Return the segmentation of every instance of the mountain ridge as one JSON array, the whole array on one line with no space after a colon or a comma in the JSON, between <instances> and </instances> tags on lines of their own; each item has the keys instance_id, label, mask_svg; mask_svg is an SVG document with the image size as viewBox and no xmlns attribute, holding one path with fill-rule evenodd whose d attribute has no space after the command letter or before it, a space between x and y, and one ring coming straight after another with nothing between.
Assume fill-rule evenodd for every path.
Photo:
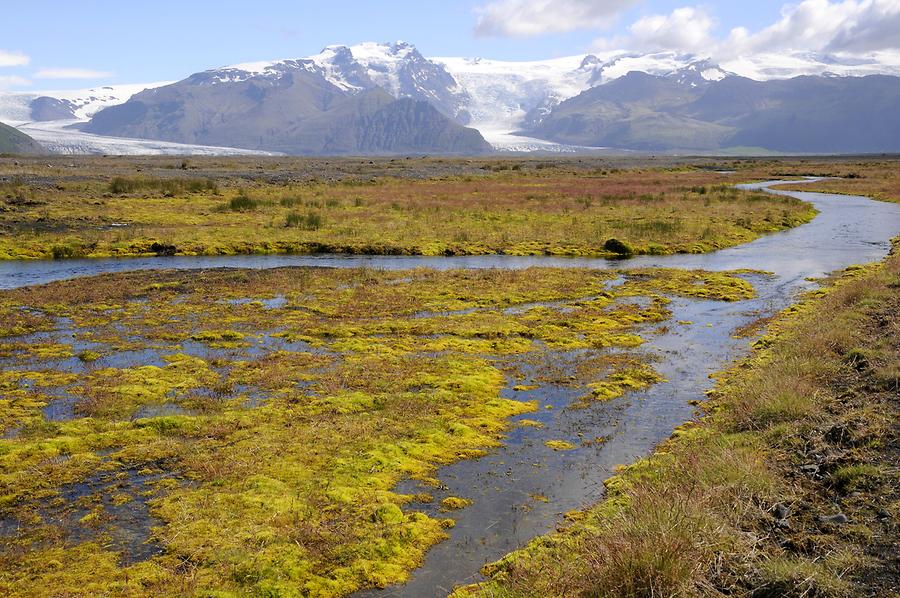
<instances>
[{"instance_id":1,"label":"mountain ridge","mask_svg":"<svg viewBox=\"0 0 900 598\"><path fill-rule=\"evenodd\" d=\"M476 130L466 128L442 114L431 103L409 97L396 98L374 83L361 88L336 85L314 62L294 61L264 68L258 73L223 69L200 72L174 84L141 92L123 104L99 111L83 129L87 133L123 137L134 137L192 144L217 145L299 154L365 154L421 152L463 153L467 154L488 152L491 148Z\"/></svg>"},{"instance_id":2,"label":"mountain ridge","mask_svg":"<svg viewBox=\"0 0 900 598\"><path fill-rule=\"evenodd\" d=\"M882 75L838 78L803 76L792 79L760 82L744 77L730 76L701 85L694 85L675 78L665 78L633 72L610 83L595 87L563 102L534 128L523 130L522 134L567 144L628 148L647 151L695 150L708 151L734 147L760 147L783 153L876 153L900 151L900 78Z\"/></svg>"}]
</instances>

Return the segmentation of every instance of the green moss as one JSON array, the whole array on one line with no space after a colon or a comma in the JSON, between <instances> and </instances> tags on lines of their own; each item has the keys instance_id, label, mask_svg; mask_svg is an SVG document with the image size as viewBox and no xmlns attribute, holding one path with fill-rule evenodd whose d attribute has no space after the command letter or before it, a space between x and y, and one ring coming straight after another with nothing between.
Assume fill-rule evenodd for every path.
<instances>
[{"instance_id":1,"label":"green moss","mask_svg":"<svg viewBox=\"0 0 900 598\"><path fill-rule=\"evenodd\" d=\"M591 393L588 398L600 401L608 401L621 396L630 391L639 390L665 380L648 365L639 365L609 375L604 381L590 384Z\"/></svg>"},{"instance_id":2,"label":"green moss","mask_svg":"<svg viewBox=\"0 0 900 598\"><path fill-rule=\"evenodd\" d=\"M872 484L880 479L883 474L880 468L874 465L868 464L855 464L838 468L831 475L831 481L833 485L844 491L852 491Z\"/></svg>"},{"instance_id":3,"label":"green moss","mask_svg":"<svg viewBox=\"0 0 900 598\"><path fill-rule=\"evenodd\" d=\"M561 440L548 440L543 443L548 447L556 451L566 451L573 450L577 447L575 445L567 441Z\"/></svg>"},{"instance_id":4,"label":"green moss","mask_svg":"<svg viewBox=\"0 0 900 598\"><path fill-rule=\"evenodd\" d=\"M372 515L372 519L374 522L389 525L396 525L405 521L405 517L402 511L397 505L388 503L378 506Z\"/></svg>"},{"instance_id":5,"label":"green moss","mask_svg":"<svg viewBox=\"0 0 900 598\"><path fill-rule=\"evenodd\" d=\"M467 499L456 497L446 497L441 502L441 506L442 510L447 511L461 510L472 504L472 501Z\"/></svg>"},{"instance_id":6,"label":"green moss","mask_svg":"<svg viewBox=\"0 0 900 598\"><path fill-rule=\"evenodd\" d=\"M97 360L101 357L101 354L95 351L86 350L79 353L78 357L81 361L88 362L93 362Z\"/></svg>"}]
</instances>

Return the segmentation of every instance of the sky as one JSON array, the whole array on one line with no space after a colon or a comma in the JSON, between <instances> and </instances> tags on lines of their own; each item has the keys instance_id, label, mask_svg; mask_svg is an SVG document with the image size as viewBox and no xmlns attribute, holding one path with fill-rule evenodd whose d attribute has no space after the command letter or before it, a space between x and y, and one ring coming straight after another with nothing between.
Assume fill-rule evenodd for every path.
<instances>
[{"instance_id":1,"label":"sky","mask_svg":"<svg viewBox=\"0 0 900 598\"><path fill-rule=\"evenodd\" d=\"M319 52L325 45L404 40L416 45L425 56L475 56L507 60L533 60L618 49L642 51L675 50L716 57L765 51L798 50L866 55L873 52L900 51L900 0L796 0L789 5L782 0L738 0L695 2L688 0L414 0L377 1L323 0L192 1L188 0L82 0L76 3L57 0L8 0L2 7L7 25L0 40L0 90L59 90L125 83L146 83L180 79L197 71L248 61L303 57Z\"/></svg>"}]
</instances>

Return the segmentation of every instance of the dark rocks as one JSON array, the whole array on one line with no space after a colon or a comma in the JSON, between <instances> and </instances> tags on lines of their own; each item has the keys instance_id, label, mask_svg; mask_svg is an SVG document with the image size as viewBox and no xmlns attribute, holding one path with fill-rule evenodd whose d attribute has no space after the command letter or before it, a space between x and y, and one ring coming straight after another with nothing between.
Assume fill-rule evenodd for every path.
<instances>
[{"instance_id":1,"label":"dark rocks","mask_svg":"<svg viewBox=\"0 0 900 598\"><path fill-rule=\"evenodd\" d=\"M833 426L825 433L824 438L829 443L843 447L850 447L859 446L865 438L864 428L861 422L847 422L839 424Z\"/></svg>"},{"instance_id":2,"label":"dark rocks","mask_svg":"<svg viewBox=\"0 0 900 598\"><path fill-rule=\"evenodd\" d=\"M781 502L775 504L772 508L772 513L776 520L783 520L790 516L791 511L789 507Z\"/></svg>"},{"instance_id":3,"label":"dark rocks","mask_svg":"<svg viewBox=\"0 0 900 598\"><path fill-rule=\"evenodd\" d=\"M42 122L78 118L75 114L75 105L70 101L44 96L37 98L30 103L31 117L32 121Z\"/></svg>"},{"instance_id":4,"label":"dark rocks","mask_svg":"<svg viewBox=\"0 0 900 598\"><path fill-rule=\"evenodd\" d=\"M634 252L630 245L613 237L605 242L604 247L605 250L620 256L628 256L633 254Z\"/></svg>"},{"instance_id":5,"label":"dark rocks","mask_svg":"<svg viewBox=\"0 0 900 598\"><path fill-rule=\"evenodd\" d=\"M849 519L846 514L841 513L836 514L828 516L819 516L818 521L825 524L835 525L839 525L849 523Z\"/></svg>"},{"instance_id":6,"label":"dark rocks","mask_svg":"<svg viewBox=\"0 0 900 598\"><path fill-rule=\"evenodd\" d=\"M175 245L174 245L155 242L150 246L150 250L158 256L173 256L177 253L177 249Z\"/></svg>"},{"instance_id":7,"label":"dark rocks","mask_svg":"<svg viewBox=\"0 0 900 598\"><path fill-rule=\"evenodd\" d=\"M780 502L772 506L772 514L775 519L775 524L778 528L785 529L791 529L791 523L787 520L791 513L791 508Z\"/></svg>"}]
</instances>

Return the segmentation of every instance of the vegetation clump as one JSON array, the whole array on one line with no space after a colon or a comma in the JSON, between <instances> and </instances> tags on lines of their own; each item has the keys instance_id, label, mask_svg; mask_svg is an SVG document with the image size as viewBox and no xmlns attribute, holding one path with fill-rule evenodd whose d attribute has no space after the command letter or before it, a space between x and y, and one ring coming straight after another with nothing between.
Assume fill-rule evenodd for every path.
<instances>
[{"instance_id":1,"label":"vegetation clump","mask_svg":"<svg viewBox=\"0 0 900 598\"><path fill-rule=\"evenodd\" d=\"M192 178L188 179L176 178L163 179L159 178L137 178L115 177L109 182L109 192L116 195L122 195L131 194L143 191L154 191L162 193L166 197L172 197L180 193L199 193L203 192L218 193L218 186L216 182L210 179L204 179Z\"/></svg>"},{"instance_id":2,"label":"vegetation clump","mask_svg":"<svg viewBox=\"0 0 900 598\"><path fill-rule=\"evenodd\" d=\"M543 443L548 447L556 451L566 451L573 450L577 447L575 445L567 441L563 440L548 440Z\"/></svg>"},{"instance_id":3,"label":"vegetation clump","mask_svg":"<svg viewBox=\"0 0 900 598\"><path fill-rule=\"evenodd\" d=\"M634 249L626 243L615 238L611 238L604 243L604 249L609 252L619 256L629 256L634 253Z\"/></svg>"},{"instance_id":4,"label":"vegetation clump","mask_svg":"<svg viewBox=\"0 0 900 598\"><path fill-rule=\"evenodd\" d=\"M461 510L471 505L472 501L467 499L456 497L446 497L441 502L441 506L442 510L449 511Z\"/></svg>"},{"instance_id":5,"label":"vegetation clump","mask_svg":"<svg viewBox=\"0 0 900 598\"><path fill-rule=\"evenodd\" d=\"M229 210L236 212L247 212L255 210L260 206L260 202L257 200L242 192L238 195L230 200L228 206Z\"/></svg>"},{"instance_id":6,"label":"vegetation clump","mask_svg":"<svg viewBox=\"0 0 900 598\"><path fill-rule=\"evenodd\" d=\"M286 218L286 227L294 227L312 231L317 230L322 227L322 218L320 213L311 211L304 214L293 212L289 213Z\"/></svg>"}]
</instances>

